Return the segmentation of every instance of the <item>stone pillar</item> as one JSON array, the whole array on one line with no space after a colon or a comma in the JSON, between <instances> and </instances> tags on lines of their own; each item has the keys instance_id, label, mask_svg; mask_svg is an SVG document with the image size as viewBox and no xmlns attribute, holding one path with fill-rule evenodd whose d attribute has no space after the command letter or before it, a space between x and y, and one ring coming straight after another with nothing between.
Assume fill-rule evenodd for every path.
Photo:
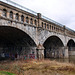
<instances>
[{"instance_id":1,"label":"stone pillar","mask_svg":"<svg viewBox=\"0 0 75 75\"><path fill-rule=\"evenodd\" d=\"M10 15L8 10L7 14L7 18L9 18L9 14Z\"/></svg>"},{"instance_id":2,"label":"stone pillar","mask_svg":"<svg viewBox=\"0 0 75 75\"><path fill-rule=\"evenodd\" d=\"M30 24L30 18L32 17L28 16L28 24Z\"/></svg>"},{"instance_id":3,"label":"stone pillar","mask_svg":"<svg viewBox=\"0 0 75 75\"><path fill-rule=\"evenodd\" d=\"M51 25L51 32L52 30L52 23Z\"/></svg>"},{"instance_id":4,"label":"stone pillar","mask_svg":"<svg viewBox=\"0 0 75 75\"><path fill-rule=\"evenodd\" d=\"M47 30L50 30L50 23L49 25L49 29Z\"/></svg>"},{"instance_id":5,"label":"stone pillar","mask_svg":"<svg viewBox=\"0 0 75 75\"><path fill-rule=\"evenodd\" d=\"M2 16L2 11L0 9L0 16Z\"/></svg>"},{"instance_id":6,"label":"stone pillar","mask_svg":"<svg viewBox=\"0 0 75 75\"><path fill-rule=\"evenodd\" d=\"M13 20L16 20L16 15L17 14L13 13Z\"/></svg>"},{"instance_id":7,"label":"stone pillar","mask_svg":"<svg viewBox=\"0 0 75 75\"><path fill-rule=\"evenodd\" d=\"M64 58L68 58L69 56L68 51L68 47L66 45L64 48Z\"/></svg>"},{"instance_id":8,"label":"stone pillar","mask_svg":"<svg viewBox=\"0 0 75 75\"><path fill-rule=\"evenodd\" d=\"M21 23L21 14L19 14L19 20Z\"/></svg>"},{"instance_id":9,"label":"stone pillar","mask_svg":"<svg viewBox=\"0 0 75 75\"><path fill-rule=\"evenodd\" d=\"M44 49L43 45L39 44L37 47L37 58L40 59L44 59Z\"/></svg>"},{"instance_id":10,"label":"stone pillar","mask_svg":"<svg viewBox=\"0 0 75 75\"><path fill-rule=\"evenodd\" d=\"M40 17L41 19L41 13L37 13L38 21L38 27L41 27L41 22Z\"/></svg>"},{"instance_id":11,"label":"stone pillar","mask_svg":"<svg viewBox=\"0 0 75 75\"><path fill-rule=\"evenodd\" d=\"M26 20L25 16L24 15L24 24Z\"/></svg>"}]
</instances>

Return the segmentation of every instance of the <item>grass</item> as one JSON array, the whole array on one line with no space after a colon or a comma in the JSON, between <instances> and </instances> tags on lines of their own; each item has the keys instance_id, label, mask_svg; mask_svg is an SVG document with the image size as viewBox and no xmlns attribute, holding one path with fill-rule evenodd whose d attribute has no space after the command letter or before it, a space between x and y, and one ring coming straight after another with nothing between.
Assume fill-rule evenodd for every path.
<instances>
[{"instance_id":1,"label":"grass","mask_svg":"<svg viewBox=\"0 0 75 75\"><path fill-rule=\"evenodd\" d=\"M16 75L9 72L1 71L0 71L0 75Z\"/></svg>"},{"instance_id":2,"label":"grass","mask_svg":"<svg viewBox=\"0 0 75 75\"><path fill-rule=\"evenodd\" d=\"M26 61L22 60L24 61L20 60L22 61L18 61L4 62L3 64L3 61L0 65L0 70L2 71L6 71L12 73L13 73L13 74L9 74L7 75L11 75L15 74L16 75L75 75L75 65L74 64L66 63L60 63L55 61L45 60L28 60Z\"/></svg>"}]
</instances>

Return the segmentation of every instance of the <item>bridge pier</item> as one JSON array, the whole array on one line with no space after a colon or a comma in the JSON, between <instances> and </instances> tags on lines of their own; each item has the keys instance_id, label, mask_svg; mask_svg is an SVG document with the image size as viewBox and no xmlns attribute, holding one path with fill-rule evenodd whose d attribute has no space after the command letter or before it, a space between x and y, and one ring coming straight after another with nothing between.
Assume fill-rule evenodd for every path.
<instances>
[{"instance_id":1,"label":"bridge pier","mask_svg":"<svg viewBox=\"0 0 75 75\"><path fill-rule=\"evenodd\" d=\"M44 59L44 49L43 45L39 44L37 47L37 58L40 59Z\"/></svg>"},{"instance_id":2,"label":"bridge pier","mask_svg":"<svg viewBox=\"0 0 75 75\"><path fill-rule=\"evenodd\" d=\"M64 48L64 58L68 58L69 56L68 47L66 45Z\"/></svg>"}]
</instances>

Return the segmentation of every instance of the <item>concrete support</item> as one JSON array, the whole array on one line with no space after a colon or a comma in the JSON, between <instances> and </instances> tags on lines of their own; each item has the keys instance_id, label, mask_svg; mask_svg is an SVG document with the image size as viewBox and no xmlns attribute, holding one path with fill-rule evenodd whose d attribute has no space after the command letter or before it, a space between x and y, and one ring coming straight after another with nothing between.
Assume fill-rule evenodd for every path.
<instances>
[{"instance_id":1,"label":"concrete support","mask_svg":"<svg viewBox=\"0 0 75 75\"><path fill-rule=\"evenodd\" d=\"M37 58L40 59L44 59L44 49L43 45L39 44L37 47Z\"/></svg>"},{"instance_id":2,"label":"concrete support","mask_svg":"<svg viewBox=\"0 0 75 75\"><path fill-rule=\"evenodd\" d=\"M68 58L69 56L68 51L68 47L66 45L64 48L64 58Z\"/></svg>"}]
</instances>

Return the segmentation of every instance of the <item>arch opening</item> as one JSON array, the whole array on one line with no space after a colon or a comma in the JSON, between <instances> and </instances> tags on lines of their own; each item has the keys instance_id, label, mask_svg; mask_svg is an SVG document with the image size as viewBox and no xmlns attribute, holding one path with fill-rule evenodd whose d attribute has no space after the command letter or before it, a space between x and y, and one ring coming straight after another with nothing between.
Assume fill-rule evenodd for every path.
<instances>
[{"instance_id":1,"label":"arch opening","mask_svg":"<svg viewBox=\"0 0 75 75\"><path fill-rule=\"evenodd\" d=\"M19 15L20 14L16 13L15 19L19 21Z\"/></svg>"},{"instance_id":2,"label":"arch opening","mask_svg":"<svg viewBox=\"0 0 75 75\"><path fill-rule=\"evenodd\" d=\"M71 39L70 39L67 44L68 48L68 51L75 51L75 42Z\"/></svg>"},{"instance_id":3,"label":"arch opening","mask_svg":"<svg viewBox=\"0 0 75 75\"><path fill-rule=\"evenodd\" d=\"M36 45L33 39L27 34L21 30L18 29L13 27L1 26L0 29L1 33L0 31L0 60L7 59L13 56L14 58L16 53L17 55L18 60L19 58L23 58L24 55L29 56L27 55L34 54L36 57ZM4 57L2 56L4 53Z\"/></svg>"},{"instance_id":4,"label":"arch opening","mask_svg":"<svg viewBox=\"0 0 75 75\"><path fill-rule=\"evenodd\" d=\"M7 10L5 9L3 9L3 16L6 17L7 17Z\"/></svg>"},{"instance_id":5,"label":"arch opening","mask_svg":"<svg viewBox=\"0 0 75 75\"><path fill-rule=\"evenodd\" d=\"M50 37L45 41L43 45L45 49L44 52L44 57L47 58L61 58L65 55L63 55L64 49L63 50L64 46L63 43L59 37L55 36L52 36Z\"/></svg>"},{"instance_id":6,"label":"arch opening","mask_svg":"<svg viewBox=\"0 0 75 75\"><path fill-rule=\"evenodd\" d=\"M14 12L10 11L10 18L13 19L13 13Z\"/></svg>"}]
</instances>

